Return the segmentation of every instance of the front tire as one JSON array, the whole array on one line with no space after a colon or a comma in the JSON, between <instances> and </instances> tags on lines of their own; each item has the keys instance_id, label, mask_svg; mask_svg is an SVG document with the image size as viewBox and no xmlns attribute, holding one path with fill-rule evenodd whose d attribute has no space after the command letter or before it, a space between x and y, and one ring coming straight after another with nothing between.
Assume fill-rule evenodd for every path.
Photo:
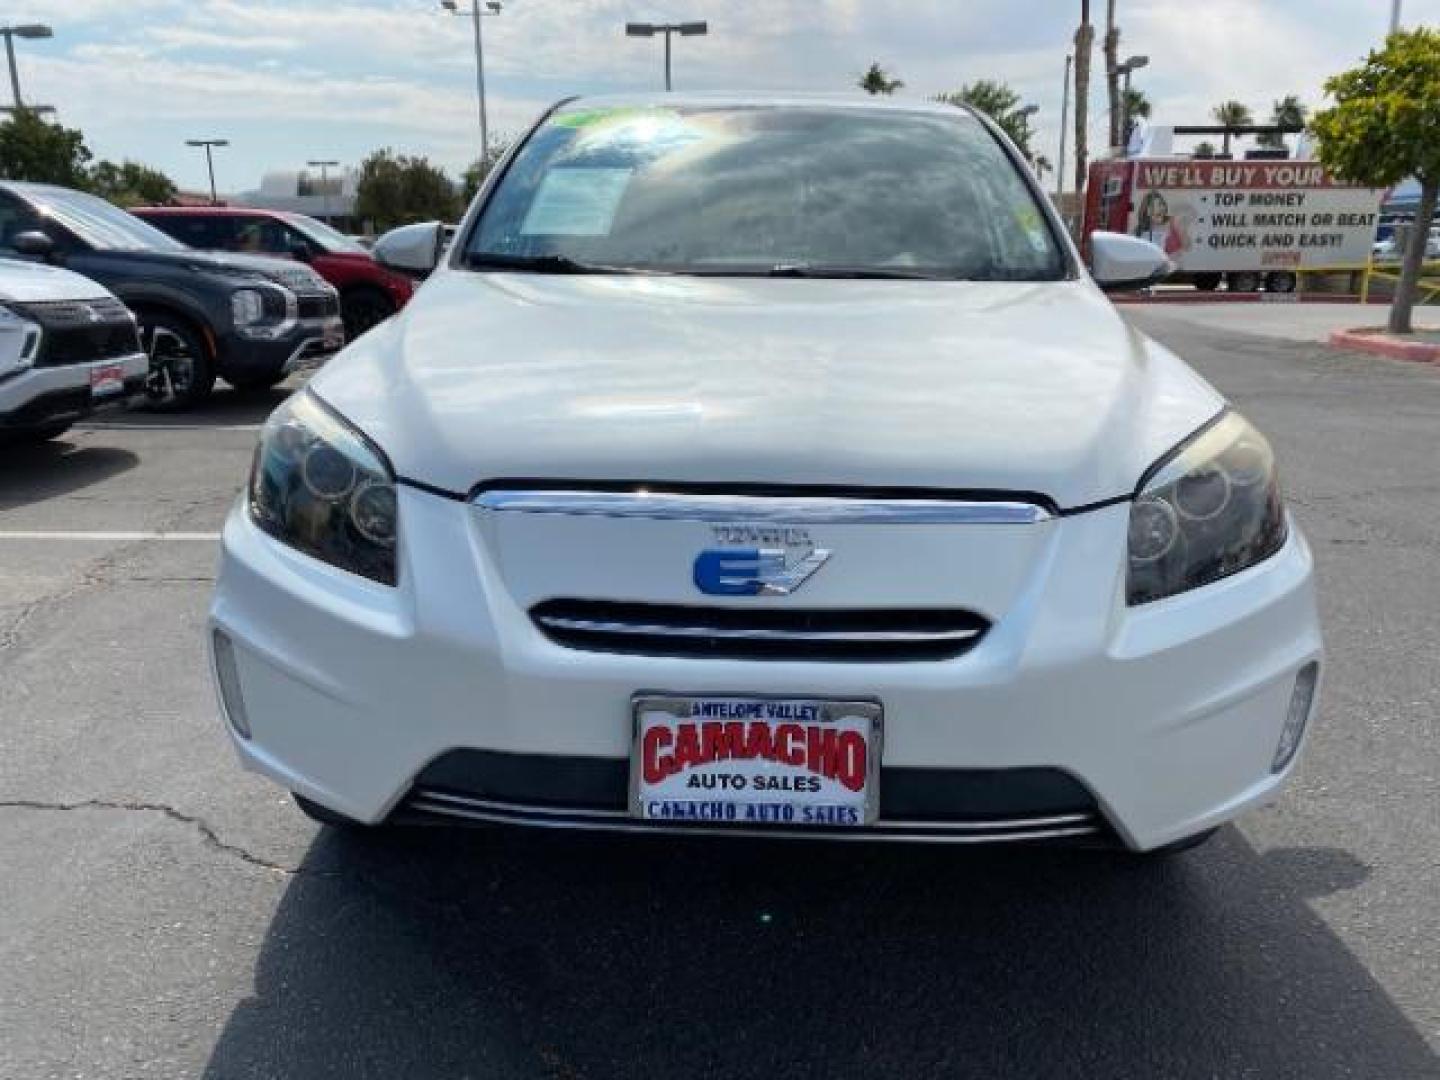
<instances>
[{"instance_id":1,"label":"front tire","mask_svg":"<svg viewBox=\"0 0 1440 1080\"><path fill-rule=\"evenodd\" d=\"M215 365L205 340L193 325L184 319L164 312L141 312L139 316L141 342L151 361L145 387L147 407L157 411L180 411L197 406L209 396L216 378Z\"/></svg>"},{"instance_id":2,"label":"front tire","mask_svg":"<svg viewBox=\"0 0 1440 1080\"><path fill-rule=\"evenodd\" d=\"M344 326L347 344L394 314L397 308L390 298L375 288L356 288L343 293L341 304L341 315Z\"/></svg>"}]
</instances>

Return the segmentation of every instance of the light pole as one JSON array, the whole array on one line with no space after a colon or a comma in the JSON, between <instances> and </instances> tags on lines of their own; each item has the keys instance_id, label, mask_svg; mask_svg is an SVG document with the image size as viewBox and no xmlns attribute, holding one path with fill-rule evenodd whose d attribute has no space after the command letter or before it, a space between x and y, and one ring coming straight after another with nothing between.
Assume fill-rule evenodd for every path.
<instances>
[{"instance_id":1,"label":"light pole","mask_svg":"<svg viewBox=\"0 0 1440 1080\"><path fill-rule=\"evenodd\" d=\"M1116 69L1123 77L1122 104L1122 121L1121 130L1124 147L1128 148L1130 136L1131 108L1130 95L1132 71L1148 66L1149 58L1145 55L1137 55L1129 58Z\"/></svg>"},{"instance_id":2,"label":"light pole","mask_svg":"<svg viewBox=\"0 0 1440 1080\"><path fill-rule=\"evenodd\" d=\"M478 110L481 144L480 159L483 163L488 152L488 127L485 92L482 30L482 17L498 15L501 11L502 6L499 0L486 0L482 7L481 0L471 0L471 10L469 14L473 20ZM441 6L452 15L464 15L458 8L456 0L441 0Z\"/></svg>"},{"instance_id":3,"label":"light pole","mask_svg":"<svg viewBox=\"0 0 1440 1080\"><path fill-rule=\"evenodd\" d=\"M317 167L321 169L322 218L329 225L329 194L327 168L332 167L338 167L340 163L335 160L312 160L307 162L308 167Z\"/></svg>"},{"instance_id":4,"label":"light pole","mask_svg":"<svg viewBox=\"0 0 1440 1080\"><path fill-rule=\"evenodd\" d=\"M211 199L211 205L218 205L215 182L212 151L213 147L227 147L229 144L227 139L192 139L186 141L186 145L194 147L204 147L205 151L209 176Z\"/></svg>"},{"instance_id":5,"label":"light pole","mask_svg":"<svg viewBox=\"0 0 1440 1080\"><path fill-rule=\"evenodd\" d=\"M1390 34L1398 32L1400 27L1402 0L1392 0L1392 8L1390 24ZM13 70L13 61L12 63L12 72Z\"/></svg>"},{"instance_id":6,"label":"light pole","mask_svg":"<svg viewBox=\"0 0 1440 1080\"><path fill-rule=\"evenodd\" d=\"M658 33L664 35L665 43L664 61L665 81L665 88L667 92L672 90L671 65L671 38L674 33L683 36L702 36L708 34L708 23L704 21L669 24L643 23L630 22L625 25L625 35L632 37L653 37Z\"/></svg>"},{"instance_id":7,"label":"light pole","mask_svg":"<svg viewBox=\"0 0 1440 1080\"><path fill-rule=\"evenodd\" d=\"M1066 169L1066 140L1069 110L1071 70L1074 56L1068 53L1065 58L1065 67L1062 94L1062 114L1060 128L1060 139L1057 166L1057 186L1056 193L1057 199L1064 193L1064 177Z\"/></svg>"},{"instance_id":8,"label":"light pole","mask_svg":"<svg viewBox=\"0 0 1440 1080\"><path fill-rule=\"evenodd\" d=\"M0 35L4 35L13 97L12 111L18 113L24 106L22 101L13 41L15 37L27 39L47 39L53 37L53 31L50 26L42 24L22 24L18 25L0 27ZM37 106L30 109L34 112L54 112L53 106Z\"/></svg>"}]
</instances>

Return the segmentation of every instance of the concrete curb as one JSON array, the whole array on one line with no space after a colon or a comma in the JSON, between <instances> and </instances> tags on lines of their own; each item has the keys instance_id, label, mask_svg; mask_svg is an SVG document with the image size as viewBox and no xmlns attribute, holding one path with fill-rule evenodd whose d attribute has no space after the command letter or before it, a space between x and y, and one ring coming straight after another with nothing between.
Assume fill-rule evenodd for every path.
<instances>
[{"instance_id":1,"label":"concrete curb","mask_svg":"<svg viewBox=\"0 0 1440 1080\"><path fill-rule=\"evenodd\" d=\"M1356 350L1395 359L1433 363L1440 363L1440 344L1396 339L1380 329L1362 329L1336 330L1331 332L1328 339L1330 345L1341 348Z\"/></svg>"}]
</instances>

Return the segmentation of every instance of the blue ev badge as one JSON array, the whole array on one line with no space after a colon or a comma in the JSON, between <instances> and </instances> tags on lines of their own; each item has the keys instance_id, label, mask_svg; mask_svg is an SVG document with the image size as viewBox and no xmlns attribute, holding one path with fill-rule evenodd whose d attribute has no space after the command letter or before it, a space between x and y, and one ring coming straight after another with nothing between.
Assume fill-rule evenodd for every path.
<instances>
[{"instance_id":1,"label":"blue ev badge","mask_svg":"<svg viewBox=\"0 0 1440 1080\"><path fill-rule=\"evenodd\" d=\"M722 596L784 596L795 592L829 560L831 551L813 546L806 530L782 527L718 526L713 529L720 543L756 545L712 548L701 551L694 562L693 577L696 587L703 593Z\"/></svg>"}]
</instances>

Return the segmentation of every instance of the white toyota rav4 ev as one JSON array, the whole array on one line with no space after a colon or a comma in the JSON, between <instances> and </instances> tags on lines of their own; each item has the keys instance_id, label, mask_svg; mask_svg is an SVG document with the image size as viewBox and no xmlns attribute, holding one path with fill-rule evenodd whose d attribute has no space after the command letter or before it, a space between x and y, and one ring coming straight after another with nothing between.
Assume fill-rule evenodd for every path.
<instances>
[{"instance_id":1,"label":"white toyota rav4 ev","mask_svg":"<svg viewBox=\"0 0 1440 1080\"><path fill-rule=\"evenodd\" d=\"M436 225L397 234L377 255L431 277L404 312L351 345L266 423L248 488L228 519L208 631L224 715L241 760L293 791L308 814L333 824L440 821L725 835L952 841L1072 840L1170 852L1192 844L1285 785L1315 704L1321 657L1309 548L1284 509L1268 442L1192 370L1121 320L1100 288L1147 284L1167 271L1164 255L1137 238L1094 234L1088 271L1013 145L985 118L944 105L668 96L568 100L546 114L494 172L443 255Z\"/></svg>"}]
</instances>

